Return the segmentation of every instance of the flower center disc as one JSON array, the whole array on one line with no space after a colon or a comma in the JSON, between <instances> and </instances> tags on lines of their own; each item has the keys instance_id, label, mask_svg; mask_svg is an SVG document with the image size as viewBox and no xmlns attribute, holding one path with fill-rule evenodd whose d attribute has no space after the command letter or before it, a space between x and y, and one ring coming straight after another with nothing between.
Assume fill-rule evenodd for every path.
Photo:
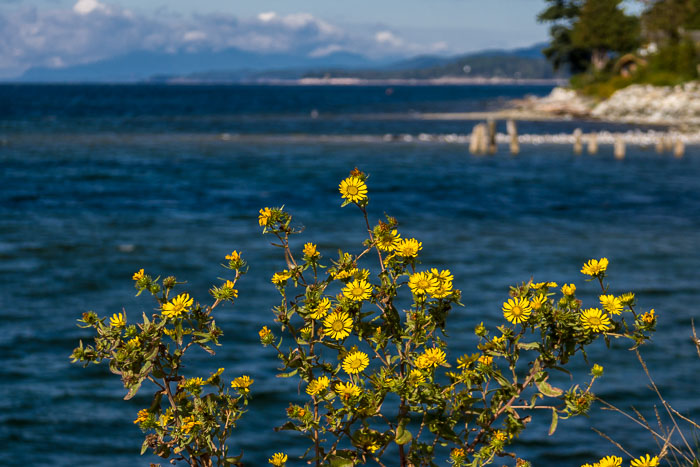
<instances>
[{"instance_id":1,"label":"flower center disc","mask_svg":"<svg viewBox=\"0 0 700 467\"><path fill-rule=\"evenodd\" d=\"M354 186L348 186L347 191L348 194L353 195L357 195L358 193L358 188Z\"/></svg>"},{"instance_id":2,"label":"flower center disc","mask_svg":"<svg viewBox=\"0 0 700 467\"><path fill-rule=\"evenodd\" d=\"M340 320L335 320L332 325L332 329L335 331L342 331L344 327L343 322Z\"/></svg>"},{"instance_id":3,"label":"flower center disc","mask_svg":"<svg viewBox=\"0 0 700 467\"><path fill-rule=\"evenodd\" d=\"M430 285L428 281L423 279L418 282L418 287L422 289L427 289L429 286Z\"/></svg>"},{"instance_id":4,"label":"flower center disc","mask_svg":"<svg viewBox=\"0 0 700 467\"><path fill-rule=\"evenodd\" d=\"M596 317L589 317L589 321L591 324L596 326L601 325L602 322L601 322L600 318Z\"/></svg>"},{"instance_id":5,"label":"flower center disc","mask_svg":"<svg viewBox=\"0 0 700 467\"><path fill-rule=\"evenodd\" d=\"M512 307L511 314L517 317L521 315L522 315L522 309L518 306Z\"/></svg>"},{"instance_id":6,"label":"flower center disc","mask_svg":"<svg viewBox=\"0 0 700 467\"><path fill-rule=\"evenodd\" d=\"M364 289L357 287L352 290L352 294L357 297L359 297L363 295L364 291Z\"/></svg>"}]
</instances>

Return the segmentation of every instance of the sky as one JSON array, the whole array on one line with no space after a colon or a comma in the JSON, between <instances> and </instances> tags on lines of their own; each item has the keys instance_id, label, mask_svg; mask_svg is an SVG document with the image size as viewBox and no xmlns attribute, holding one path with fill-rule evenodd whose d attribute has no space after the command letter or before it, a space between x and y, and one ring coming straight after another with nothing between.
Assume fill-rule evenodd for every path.
<instances>
[{"instance_id":1,"label":"sky","mask_svg":"<svg viewBox=\"0 0 700 467\"><path fill-rule=\"evenodd\" d=\"M371 58L406 57L422 54L454 55L490 48L511 48L524 47L547 40L547 25L537 24L536 15L546 5L543 0L174 0L0 0L0 78L13 78L34 66L61 67L91 62L139 50L166 52L212 50L235 48L258 52L286 52L317 56L342 51L362 54Z\"/></svg>"}]
</instances>

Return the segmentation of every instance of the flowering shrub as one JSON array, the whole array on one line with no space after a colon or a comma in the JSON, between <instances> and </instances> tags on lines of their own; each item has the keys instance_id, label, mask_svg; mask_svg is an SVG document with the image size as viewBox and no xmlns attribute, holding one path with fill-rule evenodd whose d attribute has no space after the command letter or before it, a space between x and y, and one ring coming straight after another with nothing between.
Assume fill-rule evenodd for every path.
<instances>
[{"instance_id":1,"label":"flowering shrub","mask_svg":"<svg viewBox=\"0 0 700 467\"><path fill-rule=\"evenodd\" d=\"M249 388L253 381L246 375L235 378L228 389L223 378L223 368L205 378L198 376L185 377L181 372L184 354L195 346L213 354L210 344L219 345L218 340L222 333L212 315L213 310L224 301L232 302L237 296L236 283L245 270L245 262L237 251L225 257L228 261L225 267L235 272L235 278L209 290L215 301L207 306L196 303L185 291L170 299L171 293L179 284L174 277L167 277L161 281L144 273L143 268L132 276L139 294L147 290L155 299L158 311L149 317L144 314L142 323L127 325L126 312L114 314L106 323L107 318L100 318L93 312L84 313L79 322L80 327L96 330L95 344L86 346L81 342L71 355L72 361L87 364L108 360L110 371L121 376L122 382L127 392L125 399L130 399L137 393L144 381L149 381L158 388L149 407L139 410L134 423L147 433L141 449L142 454L149 448L158 456L186 462L193 466L218 466L239 465L240 456L229 456L226 441L248 402Z\"/></svg>"},{"instance_id":2,"label":"flowering shrub","mask_svg":"<svg viewBox=\"0 0 700 467\"><path fill-rule=\"evenodd\" d=\"M339 251L336 258L326 260L314 243L306 242L300 252L290 245L290 237L301 232L292 226L292 216L281 208L261 208L258 220L264 234L273 236L284 257L285 266L270 278L282 298L273 311L279 335L265 325L259 332L262 345L274 347L282 364L280 376L299 378L307 398L304 403L289 403L287 422L277 429L296 431L308 440L306 463L339 467L368 463L407 466L433 466L438 458L457 466L479 466L491 463L496 456L515 456L507 448L527 426L535 412L545 410L551 413L550 435L557 429L558 420L587 413L594 398L592 383L604 373L601 366L593 364L589 378L564 390L549 384L550 371L563 370L572 357L600 338L609 343L610 337L631 339L635 348L649 338L656 325L655 312L637 313L634 294L613 295L605 281L609 261L604 258L587 262L580 271L601 287L600 303L584 307L573 284L564 284L559 294L557 283L528 281L512 288L502 307L504 324L492 330L480 324L474 329L479 342L474 353L459 356L450 364L445 336L447 320L453 307L460 306L461 296L450 270L420 266L421 241L399 232L396 218L370 223L367 176L356 169L338 185L344 206L357 207L366 239L355 250ZM140 271L134 276L139 293L147 289L157 300L159 311L138 325L127 326L124 314L114 315L107 324L93 313L86 313L80 323L97 331L94 346L80 346L72 353L73 360L94 364L107 359L113 372L121 375L129 399L146 379L159 387L150 408L140 411L135 421L148 433L142 449L194 465L228 465L240 462L238 457L228 457L225 441L246 404L252 379L245 375L235 378L228 390L219 371L206 379L180 375L182 355L195 344L209 351L208 342L216 343L220 333L211 313L220 302L236 298L235 284L246 266L236 251L227 257L236 278L210 290L215 300L212 306L196 305L186 292L169 298L177 283L174 278L154 279ZM285 466L288 454L277 452L268 459L273 466ZM530 465L516 457L516 466Z\"/></svg>"},{"instance_id":3,"label":"flowering shrub","mask_svg":"<svg viewBox=\"0 0 700 467\"><path fill-rule=\"evenodd\" d=\"M599 338L624 337L639 345L655 330L655 311L637 314L634 294L611 295L605 282L609 260L604 258L587 262L580 271L601 286L600 304L586 308L576 296L575 284L564 284L558 296L556 283L531 281L512 288L501 310L507 323L491 331L481 324L474 330L479 339L477 353L459 356L454 364L447 363L446 322L452 307L460 304L461 292L454 288L451 271L420 267L419 255L423 244L414 238L401 238L396 220L390 217L371 226L367 209L369 201L366 175L356 169L338 186L344 206L353 205L359 209L366 238L357 252L339 251L338 257L324 263L315 244L307 243L299 254L290 246L290 236L299 233L292 226L292 216L280 208L263 208L258 219L265 234L273 235L285 258L286 268L271 277L282 298L273 311L283 336L293 340L288 348L266 326L259 332L263 345L275 347L284 368L280 376L301 378L308 400L305 404L290 404L287 422L278 429L295 430L309 439L306 461L318 465L349 466L373 461L382 466L384 457L389 465L433 465L441 449L452 448L441 456L456 466L488 465L497 456L511 455L505 448L526 428L535 409L548 409L551 413L551 435L560 419L587 413L593 399L592 382L603 374L602 366L592 365L591 379L564 390L548 383L549 371L563 368L569 360ZM374 257L374 271L364 267Z\"/></svg>"}]
</instances>

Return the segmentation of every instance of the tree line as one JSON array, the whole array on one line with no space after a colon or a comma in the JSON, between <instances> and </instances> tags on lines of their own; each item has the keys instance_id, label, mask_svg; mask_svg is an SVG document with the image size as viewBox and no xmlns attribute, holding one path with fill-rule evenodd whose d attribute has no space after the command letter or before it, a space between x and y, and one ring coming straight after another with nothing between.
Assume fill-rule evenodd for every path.
<instances>
[{"instance_id":1,"label":"tree line","mask_svg":"<svg viewBox=\"0 0 700 467\"><path fill-rule=\"evenodd\" d=\"M637 0L624 2L620 0L546 0L547 6L538 16L538 21L550 24L550 45L542 51L556 70L566 70L574 74L605 75L618 74L620 70L620 59L627 56L626 61L634 64L633 70L642 67L647 74L663 74L686 80L698 78L698 54L700 42L700 0ZM637 14L628 13L625 8L635 3Z\"/></svg>"}]
</instances>

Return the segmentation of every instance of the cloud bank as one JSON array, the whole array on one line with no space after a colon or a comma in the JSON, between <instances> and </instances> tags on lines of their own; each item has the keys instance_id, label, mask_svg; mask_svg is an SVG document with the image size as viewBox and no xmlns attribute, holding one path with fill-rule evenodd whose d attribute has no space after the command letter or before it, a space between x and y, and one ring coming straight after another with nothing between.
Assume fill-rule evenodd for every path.
<instances>
[{"instance_id":1,"label":"cloud bank","mask_svg":"<svg viewBox=\"0 0 700 467\"><path fill-rule=\"evenodd\" d=\"M443 42L425 45L409 42L385 26L346 29L305 13L282 15L275 12L263 12L252 18L241 18L231 15L209 14L186 17L168 13L152 14L138 13L97 0L78 0L70 9L39 9L35 7L21 7L0 13L0 78L16 77L29 68L39 66L56 68L91 62L139 50L167 52L190 51L216 51L231 48L264 53L283 52L303 54L313 57L319 57L341 51L352 52L375 58L445 51L448 45Z\"/></svg>"}]
</instances>

